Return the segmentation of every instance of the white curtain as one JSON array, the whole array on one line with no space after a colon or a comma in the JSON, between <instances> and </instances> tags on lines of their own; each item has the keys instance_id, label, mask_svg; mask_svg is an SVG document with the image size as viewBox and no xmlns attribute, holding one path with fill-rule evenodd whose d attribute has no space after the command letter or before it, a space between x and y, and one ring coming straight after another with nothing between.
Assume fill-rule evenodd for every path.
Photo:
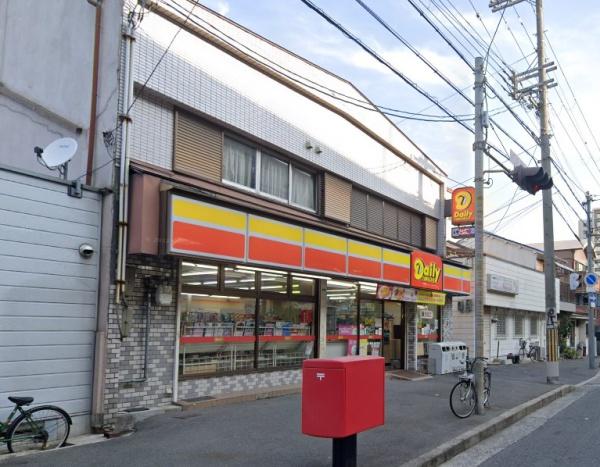
<instances>
[{"instance_id":1,"label":"white curtain","mask_svg":"<svg viewBox=\"0 0 600 467\"><path fill-rule=\"evenodd\" d=\"M250 147L231 139L226 138L224 146L224 179L232 182L252 188L255 188L255 176L256 150Z\"/></svg>"},{"instance_id":2,"label":"white curtain","mask_svg":"<svg viewBox=\"0 0 600 467\"><path fill-rule=\"evenodd\" d=\"M304 207L313 210L315 209L315 183L314 176L298 169L292 166L292 177L293 181L292 198L293 203Z\"/></svg>"},{"instance_id":3,"label":"white curtain","mask_svg":"<svg viewBox=\"0 0 600 467\"><path fill-rule=\"evenodd\" d=\"M288 201L289 173L288 164L274 157L263 154L262 153L261 160L260 190L263 192Z\"/></svg>"}]
</instances>

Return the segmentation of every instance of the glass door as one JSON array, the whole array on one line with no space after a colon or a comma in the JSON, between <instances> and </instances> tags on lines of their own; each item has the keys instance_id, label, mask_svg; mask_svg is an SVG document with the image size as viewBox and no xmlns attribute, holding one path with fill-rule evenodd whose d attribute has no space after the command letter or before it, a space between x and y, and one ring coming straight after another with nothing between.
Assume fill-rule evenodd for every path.
<instances>
[{"instance_id":1,"label":"glass door","mask_svg":"<svg viewBox=\"0 0 600 467\"><path fill-rule=\"evenodd\" d=\"M395 369L404 369L405 353L405 320L403 307L401 302L384 301L383 338L383 354L386 364Z\"/></svg>"}]
</instances>

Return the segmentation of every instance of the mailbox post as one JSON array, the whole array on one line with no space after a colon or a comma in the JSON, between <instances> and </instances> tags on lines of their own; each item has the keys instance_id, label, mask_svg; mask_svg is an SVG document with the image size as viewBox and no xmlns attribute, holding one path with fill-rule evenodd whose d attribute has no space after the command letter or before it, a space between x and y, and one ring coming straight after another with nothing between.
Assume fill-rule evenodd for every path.
<instances>
[{"instance_id":1,"label":"mailbox post","mask_svg":"<svg viewBox=\"0 0 600 467\"><path fill-rule=\"evenodd\" d=\"M357 451L356 446L358 433L384 424L384 357L359 356L328 359L306 359L303 364L302 405L302 432L307 435L332 439L333 467L349 467L356 466Z\"/></svg>"}]
</instances>

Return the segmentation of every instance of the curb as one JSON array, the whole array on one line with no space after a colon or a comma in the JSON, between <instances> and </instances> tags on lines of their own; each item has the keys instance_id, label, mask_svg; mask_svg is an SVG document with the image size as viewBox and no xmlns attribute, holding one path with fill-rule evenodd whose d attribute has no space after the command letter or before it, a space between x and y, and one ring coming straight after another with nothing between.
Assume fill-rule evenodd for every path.
<instances>
[{"instance_id":1,"label":"curb","mask_svg":"<svg viewBox=\"0 0 600 467\"><path fill-rule=\"evenodd\" d=\"M563 385L555 389L506 411L500 415L474 428L428 452L402 465L404 467L431 467L440 465L455 456L472 447L481 441L508 427L530 414L573 391L577 389L575 385Z\"/></svg>"}]
</instances>

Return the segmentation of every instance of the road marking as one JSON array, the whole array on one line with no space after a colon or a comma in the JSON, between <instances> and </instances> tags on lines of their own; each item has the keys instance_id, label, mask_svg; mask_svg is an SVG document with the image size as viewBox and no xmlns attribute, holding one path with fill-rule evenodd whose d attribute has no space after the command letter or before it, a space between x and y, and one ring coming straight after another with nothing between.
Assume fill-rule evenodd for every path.
<instances>
[{"instance_id":1,"label":"road marking","mask_svg":"<svg viewBox=\"0 0 600 467\"><path fill-rule=\"evenodd\" d=\"M563 397L558 399L547 406L525 417L525 418L495 435L479 443L443 464L444 467L474 467L479 465L500 452L509 446L519 441L526 436L543 425L552 418L576 401L590 392L600 389L595 385L581 386L575 391L568 394Z\"/></svg>"}]
</instances>

